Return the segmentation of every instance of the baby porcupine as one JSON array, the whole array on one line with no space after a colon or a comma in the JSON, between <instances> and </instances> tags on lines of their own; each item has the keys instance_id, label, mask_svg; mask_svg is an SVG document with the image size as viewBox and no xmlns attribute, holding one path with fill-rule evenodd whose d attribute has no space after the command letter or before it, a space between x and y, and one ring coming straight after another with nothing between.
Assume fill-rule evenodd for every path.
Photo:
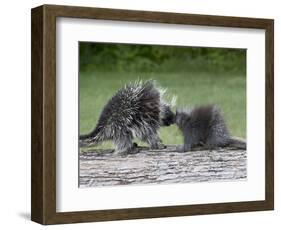
<instances>
[{"instance_id":1,"label":"baby porcupine","mask_svg":"<svg viewBox=\"0 0 281 230\"><path fill-rule=\"evenodd\" d=\"M174 122L174 115L170 108L170 105L163 100L162 95L162 90L157 88L152 80L143 82L139 81L127 85L118 91L108 102L103 109L95 129L88 134L80 136L80 140L87 139L87 142L95 144L108 140L112 140L115 146L115 153L133 153L137 152L136 144L132 143L133 138L137 138L149 144L152 149L164 148L164 147L156 131L162 126L168 126Z\"/></svg>"},{"instance_id":2,"label":"baby porcupine","mask_svg":"<svg viewBox=\"0 0 281 230\"><path fill-rule=\"evenodd\" d=\"M230 135L226 124L224 120L223 116L217 106L209 105L205 106L201 106L190 109L183 109L177 110L175 117L175 122L179 128L182 132L184 137L184 144L177 147L177 151L182 152L190 151L194 147L202 145L209 149L212 149L218 147L224 147L228 146L237 148L246 149L246 144L244 141L233 138Z\"/></svg>"}]
</instances>

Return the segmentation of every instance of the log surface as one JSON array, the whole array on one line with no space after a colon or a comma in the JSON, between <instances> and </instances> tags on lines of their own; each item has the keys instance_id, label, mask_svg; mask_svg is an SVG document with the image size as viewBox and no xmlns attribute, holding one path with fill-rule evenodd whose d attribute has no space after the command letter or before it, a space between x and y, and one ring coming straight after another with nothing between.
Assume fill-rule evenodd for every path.
<instances>
[{"instance_id":1,"label":"log surface","mask_svg":"<svg viewBox=\"0 0 281 230\"><path fill-rule=\"evenodd\" d=\"M144 148L137 154L116 155L110 150L96 150L93 152L85 152L80 154L79 186L80 188L100 186L125 185L134 184L150 184L203 182L220 181L229 181L246 179L247 175L247 167L246 150L240 150L228 148L223 148L216 150L208 150L194 151L183 153L176 152L175 146L169 146L165 150L149 150Z\"/></svg>"}]
</instances>

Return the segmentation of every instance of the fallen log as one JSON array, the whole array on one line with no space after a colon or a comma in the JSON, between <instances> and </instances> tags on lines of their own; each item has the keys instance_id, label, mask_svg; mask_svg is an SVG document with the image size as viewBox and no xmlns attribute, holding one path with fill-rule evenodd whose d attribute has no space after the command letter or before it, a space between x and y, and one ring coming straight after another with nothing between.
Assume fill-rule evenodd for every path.
<instances>
[{"instance_id":1,"label":"fallen log","mask_svg":"<svg viewBox=\"0 0 281 230\"><path fill-rule=\"evenodd\" d=\"M176 152L175 146L169 146L165 149L161 150L150 150L144 147L136 154L130 154L122 155L114 154L112 150L96 150L88 152L83 152L80 154L79 187L83 188L87 187L106 186L120 185L139 184L188 183L241 180L246 179L247 175L246 154L246 150L227 148L222 148L214 150L202 150L183 153Z\"/></svg>"}]
</instances>

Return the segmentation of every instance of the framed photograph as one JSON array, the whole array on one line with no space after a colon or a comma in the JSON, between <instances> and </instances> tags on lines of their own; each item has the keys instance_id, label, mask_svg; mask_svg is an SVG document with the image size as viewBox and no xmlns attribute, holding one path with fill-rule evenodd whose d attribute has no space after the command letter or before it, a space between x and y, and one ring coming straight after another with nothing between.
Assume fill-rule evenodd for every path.
<instances>
[{"instance_id":1,"label":"framed photograph","mask_svg":"<svg viewBox=\"0 0 281 230\"><path fill-rule=\"evenodd\" d=\"M149 218L254 211L274 209L274 202L274 21L270 19L247 18L95 8L51 5L45 5L32 9L32 189L31 220L43 224L53 224Z\"/></svg>"}]
</instances>

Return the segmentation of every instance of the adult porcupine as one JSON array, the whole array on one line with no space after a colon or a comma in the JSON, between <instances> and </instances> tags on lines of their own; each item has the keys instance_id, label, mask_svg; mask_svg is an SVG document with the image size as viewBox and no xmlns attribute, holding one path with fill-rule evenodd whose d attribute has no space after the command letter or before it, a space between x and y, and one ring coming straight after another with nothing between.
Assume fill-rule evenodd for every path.
<instances>
[{"instance_id":1,"label":"adult porcupine","mask_svg":"<svg viewBox=\"0 0 281 230\"><path fill-rule=\"evenodd\" d=\"M95 144L111 139L116 147L115 152L118 153L123 153L136 152L137 150L136 145L132 143L133 138L137 138L148 143L152 149L156 149L163 148L163 145L157 133L160 126L168 126L174 122L174 115L170 108L169 104L165 103L162 99L162 95L161 90L157 88L152 80L143 82L139 81L127 85L118 91L108 102L103 109L95 129L88 134L80 136L80 140L87 139L88 142Z\"/></svg>"},{"instance_id":2,"label":"adult porcupine","mask_svg":"<svg viewBox=\"0 0 281 230\"><path fill-rule=\"evenodd\" d=\"M177 110L175 117L175 121L178 126L182 132L184 137L184 144L177 147L177 151L182 152L190 151L194 147L202 145L206 148L212 149L218 147L228 147L226 146L234 147L242 149L246 149L246 143L241 140L233 138L230 135L222 114L217 106L208 105L206 106L201 106L189 109L183 109Z\"/></svg>"}]
</instances>

